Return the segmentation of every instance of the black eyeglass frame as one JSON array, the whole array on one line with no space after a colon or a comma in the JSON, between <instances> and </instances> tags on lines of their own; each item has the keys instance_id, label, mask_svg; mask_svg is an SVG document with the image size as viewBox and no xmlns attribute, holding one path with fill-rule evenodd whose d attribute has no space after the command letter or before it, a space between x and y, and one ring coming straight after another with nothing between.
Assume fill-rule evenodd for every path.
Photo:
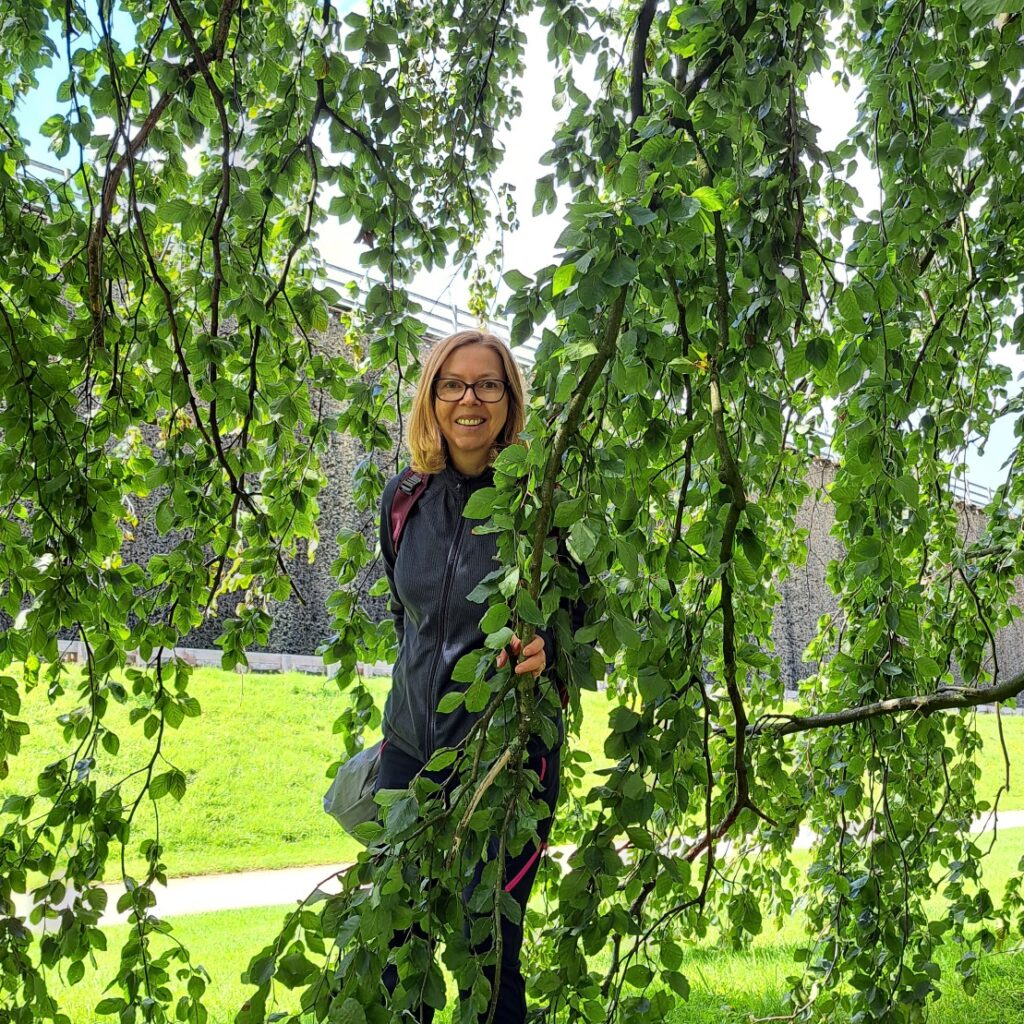
<instances>
[{"instance_id":1,"label":"black eyeglass frame","mask_svg":"<svg viewBox=\"0 0 1024 1024\"><path fill-rule=\"evenodd\" d=\"M497 378L484 378L472 383L468 383L458 378L436 378L432 383L432 393L437 400L449 403L455 403L463 400L467 391L472 389L475 397L484 404L494 404L501 401L508 392L508 382ZM463 385L463 390L457 398L442 397L438 392L438 386L445 381L456 381ZM484 383L496 383L502 385L501 393L495 398L486 398L476 391L476 387Z\"/></svg>"}]
</instances>

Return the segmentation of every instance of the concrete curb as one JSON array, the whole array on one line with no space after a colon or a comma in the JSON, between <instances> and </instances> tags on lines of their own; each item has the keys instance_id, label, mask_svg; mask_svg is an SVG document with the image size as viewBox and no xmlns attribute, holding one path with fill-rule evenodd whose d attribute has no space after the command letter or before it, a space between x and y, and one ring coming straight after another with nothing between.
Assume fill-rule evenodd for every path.
<instances>
[{"instance_id":1,"label":"concrete curb","mask_svg":"<svg viewBox=\"0 0 1024 1024\"><path fill-rule=\"evenodd\" d=\"M246 652L250 670L260 672L296 672L333 676L337 673L337 664L325 665L321 657L316 656L269 652ZM221 667L222 651L215 649L176 647L155 650L148 659L144 659L135 651L129 653L128 660L131 665L153 664L161 650L165 657L176 657L193 666ZM85 644L80 641L58 640L58 648L62 660L81 662L86 658ZM387 676L391 674L392 666L384 661L370 664L358 663L359 674L366 676Z\"/></svg>"}]
</instances>

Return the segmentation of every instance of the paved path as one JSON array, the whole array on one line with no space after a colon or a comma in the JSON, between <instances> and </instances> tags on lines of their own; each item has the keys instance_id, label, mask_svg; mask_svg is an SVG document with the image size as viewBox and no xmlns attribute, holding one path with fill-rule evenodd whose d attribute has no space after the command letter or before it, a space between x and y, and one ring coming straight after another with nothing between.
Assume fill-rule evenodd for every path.
<instances>
[{"instance_id":1,"label":"paved path","mask_svg":"<svg viewBox=\"0 0 1024 1024\"><path fill-rule=\"evenodd\" d=\"M156 913L164 917L243 908L286 905L302 899L318 887L330 892L338 890L337 873L346 868L346 864L175 878L170 879L167 888L156 887L157 904ZM995 823L1000 830L1011 828L1024 828L1024 811L1002 811L994 824L991 815L977 821L972 831L979 833L991 832ZM108 908L103 917L103 923L110 924L125 920L127 915L116 913L116 902L124 890L120 882L105 886L109 894ZM797 850L810 848L814 835L808 828L801 828L794 846ZM571 847L552 847L547 854L561 860L571 853ZM17 913L23 914L28 905L28 897L20 897L16 899Z\"/></svg>"}]
</instances>

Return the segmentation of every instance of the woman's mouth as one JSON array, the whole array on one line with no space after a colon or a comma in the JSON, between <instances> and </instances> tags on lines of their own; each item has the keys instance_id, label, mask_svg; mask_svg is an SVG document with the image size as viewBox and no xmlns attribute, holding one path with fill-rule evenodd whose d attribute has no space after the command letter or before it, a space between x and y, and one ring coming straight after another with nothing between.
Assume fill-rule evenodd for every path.
<instances>
[{"instance_id":1,"label":"woman's mouth","mask_svg":"<svg viewBox=\"0 0 1024 1024\"><path fill-rule=\"evenodd\" d=\"M482 425L485 421L484 419L477 417L460 417L455 420L457 425L469 428L476 427Z\"/></svg>"}]
</instances>

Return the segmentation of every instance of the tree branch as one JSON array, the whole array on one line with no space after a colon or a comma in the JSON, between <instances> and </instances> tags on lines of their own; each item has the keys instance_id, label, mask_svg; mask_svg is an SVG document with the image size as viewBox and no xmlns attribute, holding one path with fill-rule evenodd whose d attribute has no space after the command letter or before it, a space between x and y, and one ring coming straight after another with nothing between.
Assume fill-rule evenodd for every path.
<instances>
[{"instance_id":1,"label":"tree branch","mask_svg":"<svg viewBox=\"0 0 1024 1024\"><path fill-rule=\"evenodd\" d=\"M646 73L646 50L651 27L657 6L657 0L646 0L638 13L632 52L630 92L630 121L632 126L644 113L643 90Z\"/></svg>"},{"instance_id":2,"label":"tree branch","mask_svg":"<svg viewBox=\"0 0 1024 1024\"><path fill-rule=\"evenodd\" d=\"M722 44L721 49L714 54L695 72L694 77L680 90L688 106L714 73L722 66L729 57L731 53L730 41L735 42L741 41L751 27L757 13L757 6L754 0L748 0L748 9L745 19L728 32Z\"/></svg>"},{"instance_id":3,"label":"tree branch","mask_svg":"<svg viewBox=\"0 0 1024 1024\"><path fill-rule=\"evenodd\" d=\"M925 716L941 710L966 709L989 703L996 704L1012 699L1024 692L1024 670L1005 682L985 687L972 688L946 687L933 693L892 698L857 707L808 716L791 716L779 714L766 717L748 728L748 736L769 733L778 736L786 736L814 729L831 728L867 721L871 719L911 712Z\"/></svg>"},{"instance_id":4,"label":"tree branch","mask_svg":"<svg viewBox=\"0 0 1024 1024\"><path fill-rule=\"evenodd\" d=\"M197 73L223 57L231 20L239 0L226 0L219 14L212 45L182 67L177 84L162 94L153 106L140 128L117 161L105 176L102 192L99 215L94 223L86 247L87 257L88 301L94 327L94 343L102 346L102 245L122 174L143 147L165 111L185 83Z\"/></svg>"},{"instance_id":5,"label":"tree branch","mask_svg":"<svg viewBox=\"0 0 1024 1024\"><path fill-rule=\"evenodd\" d=\"M615 351L624 312L628 291L628 284L620 289L610 308L603 340L574 393L566 415L552 444L546 467L539 497L541 506L538 515L531 558L529 588L532 597L536 600L539 596L544 545L553 515L552 502L559 469L570 439L576 434L586 402L605 366Z\"/></svg>"}]
</instances>

